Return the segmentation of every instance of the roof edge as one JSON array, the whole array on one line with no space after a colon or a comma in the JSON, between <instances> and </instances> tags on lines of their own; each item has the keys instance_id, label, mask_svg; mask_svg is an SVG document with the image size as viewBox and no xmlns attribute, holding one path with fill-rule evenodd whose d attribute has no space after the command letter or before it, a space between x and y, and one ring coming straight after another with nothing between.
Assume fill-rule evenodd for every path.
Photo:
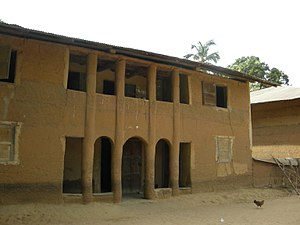
<instances>
[{"instance_id":1,"label":"roof edge","mask_svg":"<svg viewBox=\"0 0 300 225\"><path fill-rule=\"evenodd\" d=\"M158 63L162 63L174 66L192 70L197 71L209 70L217 75L219 74L224 75L231 79L237 80L243 82L258 82L270 86L279 86L280 84L275 83L258 78L233 70L226 68L205 63L190 61L192 60L183 59L171 56L134 49L130 48L126 48L97 42L89 41L82 39L69 37L30 29L22 27L18 25L9 24L0 22L0 34L1 34L23 38L27 38L37 40L69 45L107 52L113 51L117 54L133 57L154 62Z\"/></svg>"}]
</instances>

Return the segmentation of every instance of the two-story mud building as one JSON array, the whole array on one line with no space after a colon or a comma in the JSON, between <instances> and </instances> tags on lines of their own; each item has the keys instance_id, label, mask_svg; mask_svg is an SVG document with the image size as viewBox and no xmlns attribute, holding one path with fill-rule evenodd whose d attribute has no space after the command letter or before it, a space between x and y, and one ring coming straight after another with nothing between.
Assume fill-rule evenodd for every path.
<instances>
[{"instance_id":1,"label":"two-story mud building","mask_svg":"<svg viewBox=\"0 0 300 225\"><path fill-rule=\"evenodd\" d=\"M120 202L124 195L133 194L150 199L214 189L214 187L248 185L252 183L251 135L249 93L249 82L262 81L234 71L216 66L138 50L119 47L61 36L23 28L15 25L0 23L0 203L39 201L61 202L75 196L85 202L96 201L109 201Z\"/></svg>"}]
</instances>

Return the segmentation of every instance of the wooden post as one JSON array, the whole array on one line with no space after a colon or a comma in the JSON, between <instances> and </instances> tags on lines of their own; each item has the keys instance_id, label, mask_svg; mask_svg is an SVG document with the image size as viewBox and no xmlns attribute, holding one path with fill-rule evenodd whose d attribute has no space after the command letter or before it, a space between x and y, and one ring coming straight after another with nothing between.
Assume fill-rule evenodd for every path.
<instances>
[{"instance_id":1,"label":"wooden post","mask_svg":"<svg viewBox=\"0 0 300 225\"><path fill-rule=\"evenodd\" d=\"M116 63L116 114L115 137L115 146L112 152L112 180L113 200L115 204L121 202L122 196L122 189L121 172L123 147L124 137L124 118L125 114L124 109L124 96L125 82L125 78L126 60L121 60Z\"/></svg>"},{"instance_id":2,"label":"wooden post","mask_svg":"<svg viewBox=\"0 0 300 225\"><path fill-rule=\"evenodd\" d=\"M86 101L85 126L85 132L83 141L82 164L82 185L83 203L87 203L92 202L92 180L93 168L94 146L94 135L95 113L95 107L96 85L97 61L97 53L90 53L87 58L87 64L86 73L87 79L86 86L87 84Z\"/></svg>"},{"instance_id":3,"label":"wooden post","mask_svg":"<svg viewBox=\"0 0 300 225\"><path fill-rule=\"evenodd\" d=\"M179 76L179 71L175 69L175 70L172 71L172 79L173 101L173 142L170 154L170 183L172 190L172 195L175 196L179 195L179 156L180 134L180 105L179 101L180 99L180 92L179 87L180 83Z\"/></svg>"},{"instance_id":4,"label":"wooden post","mask_svg":"<svg viewBox=\"0 0 300 225\"><path fill-rule=\"evenodd\" d=\"M157 109L156 102L156 67L155 65L151 65L148 70L148 82L149 110L149 118L148 125L149 129L148 138L149 139L148 146L146 150L146 156L145 187L145 198L150 199L154 199L155 197L154 186L154 175L155 171L154 168L155 162L156 130L156 107Z\"/></svg>"}]
</instances>

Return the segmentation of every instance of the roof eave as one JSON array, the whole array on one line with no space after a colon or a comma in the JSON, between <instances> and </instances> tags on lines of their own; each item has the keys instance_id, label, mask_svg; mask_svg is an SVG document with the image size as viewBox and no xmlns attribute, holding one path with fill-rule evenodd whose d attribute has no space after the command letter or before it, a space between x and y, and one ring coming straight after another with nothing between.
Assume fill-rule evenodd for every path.
<instances>
[{"instance_id":1,"label":"roof eave","mask_svg":"<svg viewBox=\"0 0 300 225\"><path fill-rule=\"evenodd\" d=\"M203 71L207 70L215 73L214 76L219 74L224 75L229 78L243 82L258 82L270 86L279 86L280 84L275 83L267 81L254 77L226 68L205 63L191 61L186 59L182 59L175 57L154 53L133 49L120 47L81 39L68 37L29 29L21 27L17 25L12 25L4 23L0 23L0 32L1 34L19 37L51 42L61 44L63 44L80 47L107 52L111 52L112 50L117 54L128 56L150 61L158 63L163 63L178 67L179 67L196 71L199 71L199 67Z\"/></svg>"}]
</instances>

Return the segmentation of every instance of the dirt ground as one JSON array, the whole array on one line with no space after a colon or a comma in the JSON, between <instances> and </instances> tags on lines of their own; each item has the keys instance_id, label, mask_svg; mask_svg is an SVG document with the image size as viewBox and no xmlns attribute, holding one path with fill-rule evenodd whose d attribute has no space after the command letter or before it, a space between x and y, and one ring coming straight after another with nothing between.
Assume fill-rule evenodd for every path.
<instances>
[{"instance_id":1,"label":"dirt ground","mask_svg":"<svg viewBox=\"0 0 300 225\"><path fill-rule=\"evenodd\" d=\"M295 225L300 225L300 197L285 190L267 189L259 189L252 188L248 189L244 189L185 195L162 200L126 199L121 204L97 203L92 203L87 205L77 204L65 204L61 205L41 204L10 205L0 206L0 225L33 224L82 224L86 225L99 224L107 225L112 224L137 225L146 224L205 224L214 225L218 224L243 225L251 224L272 225L276 224ZM265 203L262 208L256 208L253 202L254 199L264 199Z\"/></svg>"}]
</instances>

